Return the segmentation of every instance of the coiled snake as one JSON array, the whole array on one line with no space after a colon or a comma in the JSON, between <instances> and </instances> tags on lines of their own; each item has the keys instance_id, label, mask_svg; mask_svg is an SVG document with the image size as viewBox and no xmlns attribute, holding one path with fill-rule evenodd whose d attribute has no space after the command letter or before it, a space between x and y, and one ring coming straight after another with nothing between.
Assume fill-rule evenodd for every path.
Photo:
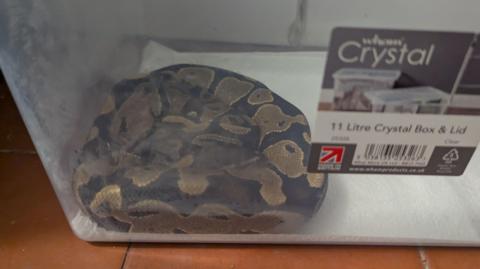
<instances>
[{"instance_id":1,"label":"coiled snake","mask_svg":"<svg viewBox=\"0 0 480 269\"><path fill-rule=\"evenodd\" d=\"M307 173L306 168L310 147L310 130L305 116L295 107L259 82L230 71L212 67L196 65L176 65L157 70L142 78L125 80L115 85L97 118L81 151L73 177L73 188L82 209L100 226L108 230L130 232L173 233L265 233L289 231L309 218L323 201L327 184L325 175Z\"/></svg>"}]
</instances>

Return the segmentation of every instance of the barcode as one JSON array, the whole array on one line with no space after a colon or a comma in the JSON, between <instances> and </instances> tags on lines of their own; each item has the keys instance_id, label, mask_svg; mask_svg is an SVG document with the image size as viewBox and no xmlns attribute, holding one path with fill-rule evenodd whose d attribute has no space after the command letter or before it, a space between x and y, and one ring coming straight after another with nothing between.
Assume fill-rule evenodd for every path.
<instances>
[{"instance_id":1,"label":"barcode","mask_svg":"<svg viewBox=\"0 0 480 269\"><path fill-rule=\"evenodd\" d=\"M425 155L427 151L427 145L398 144L367 144L364 154L364 160L376 160L387 161L391 160L398 161L417 161L425 158Z\"/></svg>"}]
</instances>

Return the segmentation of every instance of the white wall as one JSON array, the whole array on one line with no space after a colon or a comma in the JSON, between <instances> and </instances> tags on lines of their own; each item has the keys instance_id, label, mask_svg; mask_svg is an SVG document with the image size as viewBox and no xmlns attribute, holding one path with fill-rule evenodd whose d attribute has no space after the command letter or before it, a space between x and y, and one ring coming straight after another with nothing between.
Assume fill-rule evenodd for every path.
<instances>
[{"instance_id":1,"label":"white wall","mask_svg":"<svg viewBox=\"0 0 480 269\"><path fill-rule=\"evenodd\" d=\"M247 43L278 44L287 45L287 30L291 22L295 19L297 2L293 0L134 0L67 0L55 0L48 3L47 9L54 10L61 23L75 31L101 35L108 34L118 35L129 34L144 34L158 38L212 41L221 41Z\"/></svg>"},{"instance_id":2,"label":"white wall","mask_svg":"<svg viewBox=\"0 0 480 269\"><path fill-rule=\"evenodd\" d=\"M288 44L288 30L296 15L297 0L143 0L135 2L134 6L129 1L123 1L132 7L128 8L130 15L123 17L124 23L128 23L128 28L137 23L136 30L141 29L151 35L174 38L225 41L246 43L279 44L284 45ZM331 29L336 26L357 26L443 30L480 31L480 1L475 0L320 0L308 0L306 37L304 39L305 44L326 47L328 42ZM118 1L108 0L117 3L112 5L119 7Z\"/></svg>"},{"instance_id":3,"label":"white wall","mask_svg":"<svg viewBox=\"0 0 480 269\"><path fill-rule=\"evenodd\" d=\"M190 39L224 41L247 43L254 43L287 44L287 31L296 14L296 0L162 0L143 0L143 14L145 31L150 34L163 37L171 37L183 39Z\"/></svg>"},{"instance_id":4,"label":"white wall","mask_svg":"<svg viewBox=\"0 0 480 269\"><path fill-rule=\"evenodd\" d=\"M61 27L84 31L93 31L102 34L108 33L121 35L125 33L145 34L156 37L195 40L206 40L246 43L288 45L288 29L296 16L297 0L123 0L57 0L49 2L47 9L58 15ZM451 30L480 31L480 1L475 0L308 0L306 35L303 44L327 47L331 29L336 26L356 26L410 28L438 30Z\"/></svg>"},{"instance_id":5,"label":"white wall","mask_svg":"<svg viewBox=\"0 0 480 269\"><path fill-rule=\"evenodd\" d=\"M476 0L362 0L358 1L348 0L309 0L309 8L307 18L307 36L305 42L308 44L315 44L324 46L328 45L329 33L333 27L340 26L359 26L415 29L442 30L475 31L480 31L480 1Z\"/></svg>"}]
</instances>

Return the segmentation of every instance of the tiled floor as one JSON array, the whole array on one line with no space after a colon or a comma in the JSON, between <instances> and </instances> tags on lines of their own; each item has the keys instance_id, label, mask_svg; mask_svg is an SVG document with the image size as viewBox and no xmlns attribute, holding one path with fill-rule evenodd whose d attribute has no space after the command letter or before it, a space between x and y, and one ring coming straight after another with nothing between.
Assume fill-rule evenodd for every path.
<instances>
[{"instance_id":1,"label":"tiled floor","mask_svg":"<svg viewBox=\"0 0 480 269\"><path fill-rule=\"evenodd\" d=\"M74 236L69 227L30 140L5 84L0 82L0 268L70 268L221 268L274 268L278 269L287 268L373 268L429 268L433 269L454 268L480 268L480 249L470 248L368 247L364 246L266 246L185 244L181 245L163 244L91 244L80 240Z\"/></svg>"}]
</instances>

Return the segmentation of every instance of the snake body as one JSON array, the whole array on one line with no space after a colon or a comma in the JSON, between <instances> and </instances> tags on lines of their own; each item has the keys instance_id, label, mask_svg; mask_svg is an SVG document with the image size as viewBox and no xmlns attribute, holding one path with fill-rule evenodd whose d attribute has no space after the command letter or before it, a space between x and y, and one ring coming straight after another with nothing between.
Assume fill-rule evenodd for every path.
<instances>
[{"instance_id":1,"label":"snake body","mask_svg":"<svg viewBox=\"0 0 480 269\"><path fill-rule=\"evenodd\" d=\"M79 156L79 163L73 174L73 188L81 207L99 226L111 231L163 233L270 233L290 230L307 220L317 210L325 195L327 183L325 174L308 174L306 169L310 147L310 129L305 116L294 106L257 81L227 70L207 66L193 65L175 65L157 70L142 78L124 80L114 86L92 127Z\"/></svg>"}]
</instances>

